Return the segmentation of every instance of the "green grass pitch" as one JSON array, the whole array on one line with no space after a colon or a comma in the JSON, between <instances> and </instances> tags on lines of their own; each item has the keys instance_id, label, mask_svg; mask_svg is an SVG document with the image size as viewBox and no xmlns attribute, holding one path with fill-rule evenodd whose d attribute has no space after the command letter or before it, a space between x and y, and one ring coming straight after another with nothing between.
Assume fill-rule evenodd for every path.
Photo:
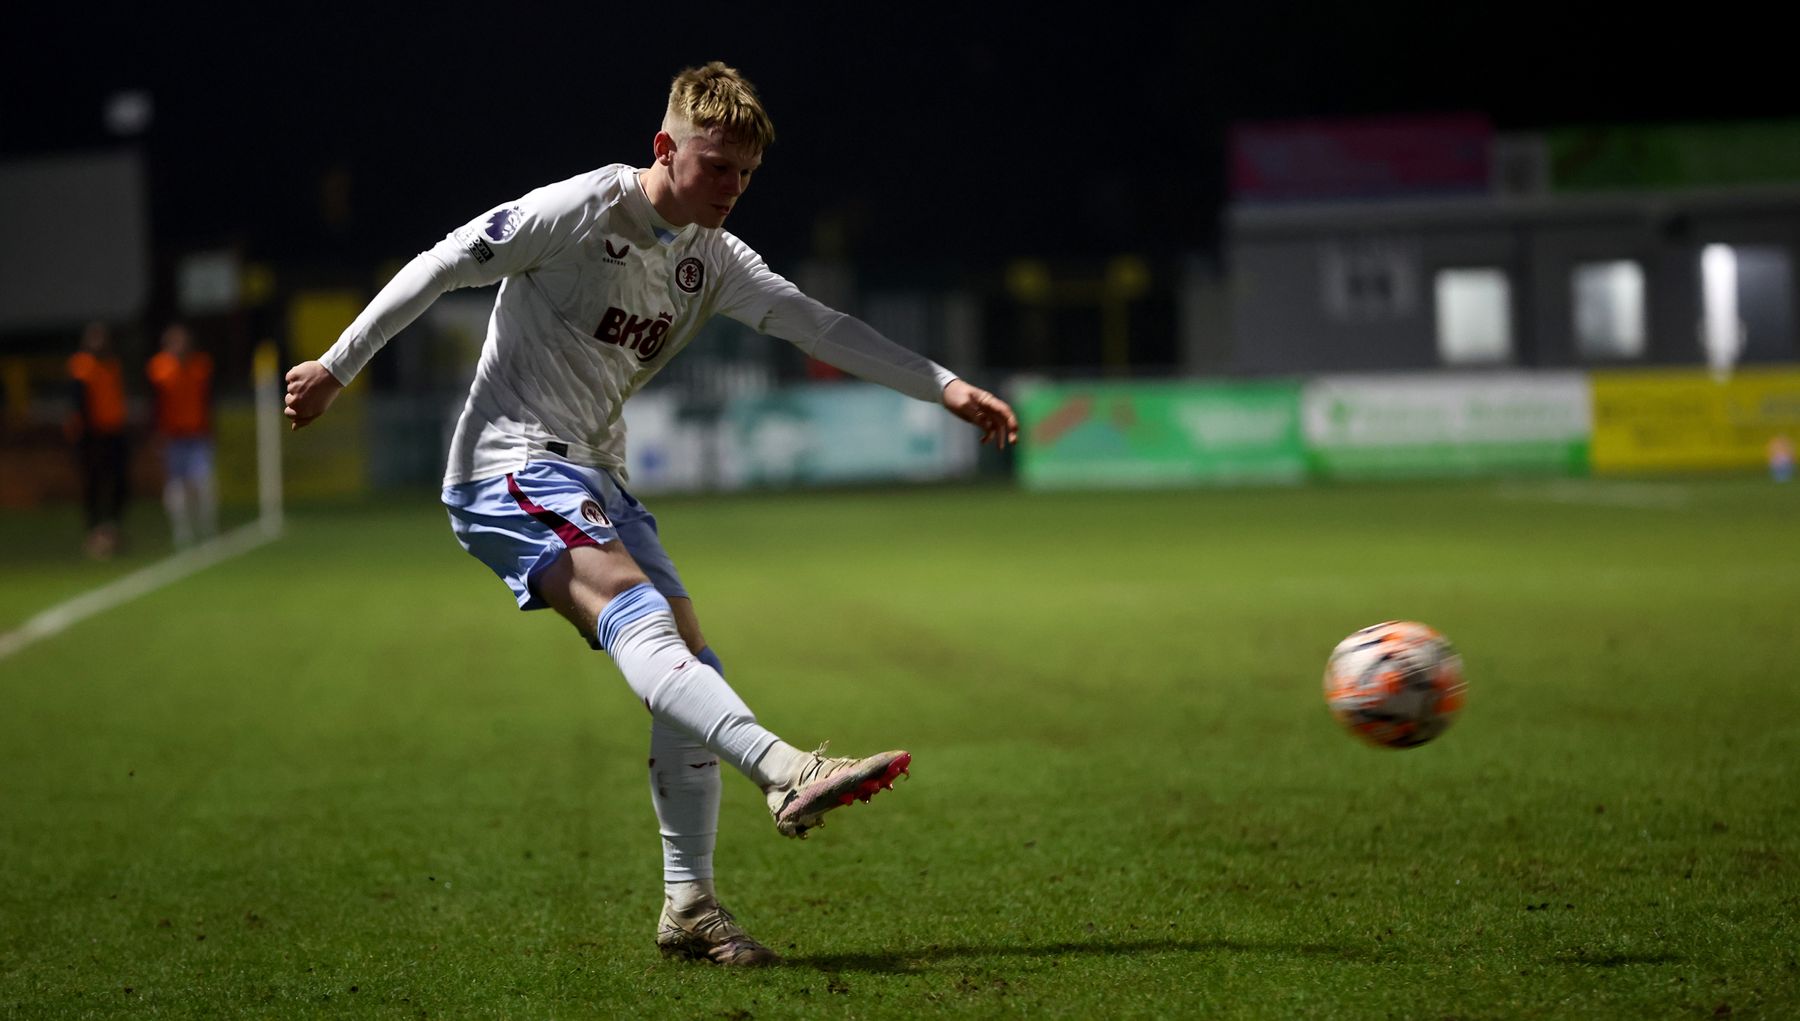
<instances>
[{"instance_id":1,"label":"green grass pitch","mask_svg":"<svg viewBox=\"0 0 1800 1021\"><path fill-rule=\"evenodd\" d=\"M612 666L552 615L514 612L503 587L457 547L431 495L403 495L385 507L296 510L287 537L0 660L0 1017L728 1018L969 1016L1539 1018L1795 1017L1800 1001L1800 487L1743 480L1480 482L1094 495L949 488L652 500L730 678L765 723L798 745L829 739L838 754L906 746L917 755L910 782L839 814L805 842L778 838L752 786L728 776L718 857L720 894L786 965L746 974L657 958L659 857L644 768L648 719ZM1467 662L1469 709L1439 742L1402 753L1361 746L1330 720L1319 693L1324 656L1344 633L1389 617L1422 619L1448 633ZM0 630L102 578L40 536L49 518L1 516Z\"/></svg>"}]
</instances>

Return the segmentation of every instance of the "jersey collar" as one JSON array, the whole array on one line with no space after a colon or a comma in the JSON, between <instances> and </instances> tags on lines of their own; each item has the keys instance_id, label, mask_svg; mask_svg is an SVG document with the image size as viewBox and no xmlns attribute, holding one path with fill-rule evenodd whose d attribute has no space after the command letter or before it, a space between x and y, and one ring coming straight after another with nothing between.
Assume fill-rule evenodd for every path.
<instances>
[{"instance_id":1,"label":"jersey collar","mask_svg":"<svg viewBox=\"0 0 1800 1021\"><path fill-rule=\"evenodd\" d=\"M644 170L634 170L632 175L634 187L630 189L631 203L643 221L648 224L659 242L665 246L672 244L689 231L695 229L695 225L691 224L686 227L677 228L667 222L655 209L643 187L642 178Z\"/></svg>"}]
</instances>

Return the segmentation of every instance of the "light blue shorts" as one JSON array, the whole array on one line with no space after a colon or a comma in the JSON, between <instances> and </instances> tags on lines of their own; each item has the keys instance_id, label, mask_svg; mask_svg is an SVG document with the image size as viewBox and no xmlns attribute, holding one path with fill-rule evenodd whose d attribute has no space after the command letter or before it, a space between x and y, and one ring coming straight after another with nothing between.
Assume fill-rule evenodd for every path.
<instances>
[{"instance_id":1,"label":"light blue shorts","mask_svg":"<svg viewBox=\"0 0 1800 1021\"><path fill-rule=\"evenodd\" d=\"M673 564L660 541L655 518L607 471L556 461L536 461L504 476L444 487L441 496L460 545L495 572L510 587L521 610L541 609L549 605L534 592L534 578L570 548L619 541L665 598L683 598L688 595Z\"/></svg>"},{"instance_id":2,"label":"light blue shorts","mask_svg":"<svg viewBox=\"0 0 1800 1021\"><path fill-rule=\"evenodd\" d=\"M209 436L174 438L166 440L163 448L166 477L172 479L198 480L209 478L213 475L213 439Z\"/></svg>"}]
</instances>

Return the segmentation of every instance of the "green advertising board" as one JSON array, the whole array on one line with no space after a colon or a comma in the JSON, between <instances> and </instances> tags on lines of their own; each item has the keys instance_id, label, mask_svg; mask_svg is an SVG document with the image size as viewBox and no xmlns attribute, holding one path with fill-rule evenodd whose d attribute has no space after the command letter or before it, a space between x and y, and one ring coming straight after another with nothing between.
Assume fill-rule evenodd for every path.
<instances>
[{"instance_id":1,"label":"green advertising board","mask_svg":"<svg viewBox=\"0 0 1800 1021\"><path fill-rule=\"evenodd\" d=\"M1583 373L1543 372L1457 375L1327 376L1307 382L1301 400L1306 443L1313 472L1329 478L1426 477L1514 473L1572 475L1586 474L1591 430L1591 387Z\"/></svg>"},{"instance_id":2,"label":"green advertising board","mask_svg":"<svg viewBox=\"0 0 1800 1021\"><path fill-rule=\"evenodd\" d=\"M1703 124L1620 125L1562 128L1546 133L1552 191L1567 192L1700 188L1800 182L1800 120L1769 120Z\"/></svg>"},{"instance_id":3,"label":"green advertising board","mask_svg":"<svg viewBox=\"0 0 1800 1021\"><path fill-rule=\"evenodd\" d=\"M1301 481L1307 471L1298 415L1300 386L1294 380L1231 383L1043 383L1020 386L1016 395L1023 432L1018 450L1018 474L1026 488L1145 487L1247 483L1288 483Z\"/></svg>"}]
</instances>

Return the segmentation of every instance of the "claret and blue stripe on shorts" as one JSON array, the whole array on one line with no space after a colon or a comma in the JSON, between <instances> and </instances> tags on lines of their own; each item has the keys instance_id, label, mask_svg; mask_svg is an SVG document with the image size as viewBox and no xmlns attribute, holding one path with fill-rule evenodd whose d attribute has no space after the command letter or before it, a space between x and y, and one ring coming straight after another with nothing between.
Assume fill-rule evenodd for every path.
<instances>
[{"instance_id":1,"label":"claret and blue stripe on shorts","mask_svg":"<svg viewBox=\"0 0 1800 1021\"><path fill-rule=\"evenodd\" d=\"M570 548L619 540L664 598L683 598L688 594L660 540L655 519L608 471L560 461L534 461L507 475L443 487L441 498L448 511L453 529L462 546L496 573L512 591L521 610L541 609L549 605L533 590L532 579Z\"/></svg>"}]
</instances>

